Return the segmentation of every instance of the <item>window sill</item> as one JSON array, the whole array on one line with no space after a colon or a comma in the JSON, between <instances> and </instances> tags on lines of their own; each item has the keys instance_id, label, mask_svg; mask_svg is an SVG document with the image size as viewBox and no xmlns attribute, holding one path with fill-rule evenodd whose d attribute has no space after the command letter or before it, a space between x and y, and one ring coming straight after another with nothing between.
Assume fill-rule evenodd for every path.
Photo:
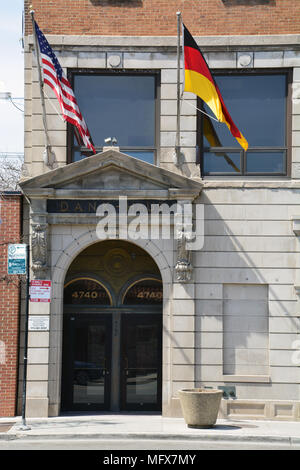
<instances>
[{"instance_id":1,"label":"window sill","mask_svg":"<svg viewBox=\"0 0 300 470\"><path fill-rule=\"evenodd\" d=\"M227 375L222 375L222 381L226 382L230 382L237 383L235 382L255 383L268 383L272 382L270 376L266 375L229 375L225 374Z\"/></svg>"},{"instance_id":2,"label":"window sill","mask_svg":"<svg viewBox=\"0 0 300 470\"><path fill-rule=\"evenodd\" d=\"M219 180L224 181L260 181L263 179L267 181L280 180L284 181L289 180L291 180L291 177L287 175L281 174L268 174L256 175L258 174L248 175L250 174L245 175L239 174L240 175L224 174L209 174L205 175L202 175L202 178L206 180L219 181Z\"/></svg>"},{"instance_id":3,"label":"window sill","mask_svg":"<svg viewBox=\"0 0 300 470\"><path fill-rule=\"evenodd\" d=\"M239 179L211 179L203 178L202 180L205 188L235 188L239 189L244 188L263 188L278 189L283 188L300 189L300 179L296 180L288 179L274 179L276 178L268 179L251 180Z\"/></svg>"}]
</instances>

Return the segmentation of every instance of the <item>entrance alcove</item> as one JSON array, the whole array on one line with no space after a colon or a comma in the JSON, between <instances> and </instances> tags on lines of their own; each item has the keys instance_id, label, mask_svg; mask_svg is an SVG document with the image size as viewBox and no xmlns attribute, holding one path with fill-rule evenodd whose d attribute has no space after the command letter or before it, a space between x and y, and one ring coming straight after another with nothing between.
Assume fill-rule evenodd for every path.
<instances>
[{"instance_id":1,"label":"entrance alcove","mask_svg":"<svg viewBox=\"0 0 300 470\"><path fill-rule=\"evenodd\" d=\"M64 284L64 305L63 338L61 406L61 411L161 411L162 401L162 280L158 266L148 253L138 246L126 241L110 240L96 243L83 250L72 262L67 272Z\"/></svg>"}]
</instances>

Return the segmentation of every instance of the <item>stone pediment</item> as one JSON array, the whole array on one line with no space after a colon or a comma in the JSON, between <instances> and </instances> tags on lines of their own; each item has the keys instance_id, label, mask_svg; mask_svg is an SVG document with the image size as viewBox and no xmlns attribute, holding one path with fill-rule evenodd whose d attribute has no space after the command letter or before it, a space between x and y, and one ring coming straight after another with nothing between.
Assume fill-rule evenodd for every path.
<instances>
[{"instance_id":1,"label":"stone pediment","mask_svg":"<svg viewBox=\"0 0 300 470\"><path fill-rule=\"evenodd\" d=\"M141 190L150 190L165 187L157 183L142 177L138 177L125 170L121 170L113 165L107 167L80 178L76 178L75 180L56 186L62 189L83 189L118 190L134 189Z\"/></svg>"},{"instance_id":2,"label":"stone pediment","mask_svg":"<svg viewBox=\"0 0 300 470\"><path fill-rule=\"evenodd\" d=\"M64 194L70 196L73 192L73 198L77 194L83 197L89 193L113 193L126 194L126 192L141 193L149 193L149 195L162 191L177 190L184 193L186 192L195 197L199 194L202 188L202 182L193 180L170 171L142 161L122 153L112 148L104 152L71 164L58 168L47 173L21 182L20 185L24 193L28 195L47 196L55 197L56 193L60 197Z\"/></svg>"}]
</instances>

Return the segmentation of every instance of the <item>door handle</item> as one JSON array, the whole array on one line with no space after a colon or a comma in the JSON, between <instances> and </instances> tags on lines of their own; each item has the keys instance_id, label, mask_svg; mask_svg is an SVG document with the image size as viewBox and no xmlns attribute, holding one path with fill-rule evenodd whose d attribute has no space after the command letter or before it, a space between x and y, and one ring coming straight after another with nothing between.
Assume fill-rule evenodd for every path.
<instances>
[{"instance_id":1,"label":"door handle","mask_svg":"<svg viewBox=\"0 0 300 470\"><path fill-rule=\"evenodd\" d=\"M129 366L128 358L126 356L124 359L124 371L126 376L130 375L129 374L129 370L128 372Z\"/></svg>"},{"instance_id":2,"label":"door handle","mask_svg":"<svg viewBox=\"0 0 300 470\"><path fill-rule=\"evenodd\" d=\"M109 369L107 369L106 364L106 358L104 358L104 363L103 372L103 376L111 374L110 373Z\"/></svg>"}]
</instances>

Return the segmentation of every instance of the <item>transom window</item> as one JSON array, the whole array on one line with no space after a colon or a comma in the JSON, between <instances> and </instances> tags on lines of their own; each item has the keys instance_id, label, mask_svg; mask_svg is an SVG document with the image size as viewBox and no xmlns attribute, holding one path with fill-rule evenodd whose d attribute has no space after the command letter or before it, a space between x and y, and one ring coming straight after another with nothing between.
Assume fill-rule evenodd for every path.
<instances>
[{"instance_id":1,"label":"transom window","mask_svg":"<svg viewBox=\"0 0 300 470\"><path fill-rule=\"evenodd\" d=\"M104 142L106 138L116 138L119 150L149 163L156 163L157 136L156 127L156 102L157 78L156 74L114 73L105 73L77 72L72 74L74 92L80 109L89 129L96 151L101 153L103 146L112 145ZM92 152L83 147L79 147L72 126L69 126L69 147L70 151L69 162L77 161L87 156L91 156Z\"/></svg>"},{"instance_id":2,"label":"transom window","mask_svg":"<svg viewBox=\"0 0 300 470\"><path fill-rule=\"evenodd\" d=\"M113 289L99 280L92 277L82 277L69 280L64 287L64 304L70 306L74 305L89 306L125 306L129 305L134 306L142 305L157 306L161 305L163 298L163 287L160 279L150 277L139 279L129 283L124 292L119 291L119 301L114 301L115 297Z\"/></svg>"},{"instance_id":3,"label":"transom window","mask_svg":"<svg viewBox=\"0 0 300 470\"><path fill-rule=\"evenodd\" d=\"M123 296L122 303L125 305L138 305L142 304L157 305L161 304L163 298L162 281L155 279L142 279L144 280L139 280L130 285Z\"/></svg>"},{"instance_id":4,"label":"transom window","mask_svg":"<svg viewBox=\"0 0 300 470\"><path fill-rule=\"evenodd\" d=\"M112 305L112 297L108 289L99 281L95 279L88 277L81 277L81 278L70 280L64 287L64 303L70 305Z\"/></svg>"},{"instance_id":5,"label":"transom window","mask_svg":"<svg viewBox=\"0 0 300 470\"><path fill-rule=\"evenodd\" d=\"M198 112L198 143L200 151L202 175L230 175L234 176L249 175L286 175L288 156L287 133L288 77L287 73L278 73L274 72L265 74L259 73L229 73L215 74L215 80L220 90L230 114L237 127L248 141L249 147L247 153L242 149L235 138L231 134L225 124L218 123L202 113ZM207 114L212 115L211 110L205 104L199 103Z\"/></svg>"}]
</instances>

